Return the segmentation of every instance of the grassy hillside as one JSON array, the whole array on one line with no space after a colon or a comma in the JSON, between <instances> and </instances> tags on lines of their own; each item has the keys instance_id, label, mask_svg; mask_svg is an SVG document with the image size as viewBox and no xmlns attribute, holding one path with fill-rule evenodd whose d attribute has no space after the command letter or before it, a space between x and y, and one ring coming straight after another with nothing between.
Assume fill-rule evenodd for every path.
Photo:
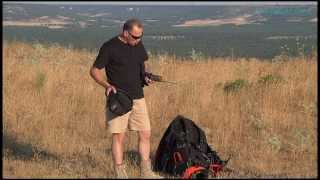
<instances>
[{"instance_id":1,"label":"grassy hillside","mask_svg":"<svg viewBox=\"0 0 320 180\"><path fill-rule=\"evenodd\" d=\"M296 58L278 57L272 61L262 61L258 59L203 59L192 61L185 61L167 56L151 56L150 62L153 72L164 76L168 80L179 82L177 86L158 83L145 88L145 96L153 129L151 147L153 155L166 128L174 117L181 114L195 121L206 133L209 144L215 149L222 158L226 158L229 154L233 155L228 166L235 171L221 173L219 177L317 177L317 87L317 55ZM105 128L104 108L105 104L104 90L89 77L89 69L97 55L92 52L64 48L54 45L46 47L40 44L27 44L16 42L3 42L3 150L3 177L54 178L101 178L114 177L112 170L111 137ZM137 149L137 133L128 131L125 146L125 160L130 167L128 172L131 177L139 177Z\"/></svg>"}]
</instances>

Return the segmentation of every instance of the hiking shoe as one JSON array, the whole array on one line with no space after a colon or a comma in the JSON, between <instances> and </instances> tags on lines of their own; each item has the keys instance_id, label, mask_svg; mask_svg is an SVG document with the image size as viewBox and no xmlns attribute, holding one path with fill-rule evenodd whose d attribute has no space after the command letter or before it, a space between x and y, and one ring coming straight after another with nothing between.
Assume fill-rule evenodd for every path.
<instances>
[{"instance_id":1,"label":"hiking shoe","mask_svg":"<svg viewBox=\"0 0 320 180\"><path fill-rule=\"evenodd\" d=\"M141 176L142 178L157 179L162 179L163 177L156 174L151 170L151 161L149 160L141 160L141 164L140 167L141 169L140 173L141 171Z\"/></svg>"},{"instance_id":2,"label":"hiking shoe","mask_svg":"<svg viewBox=\"0 0 320 180\"><path fill-rule=\"evenodd\" d=\"M125 179L123 178L128 178L128 176L126 172L126 169L124 164L120 164L122 165L115 165L114 170L115 168L116 178Z\"/></svg>"}]
</instances>

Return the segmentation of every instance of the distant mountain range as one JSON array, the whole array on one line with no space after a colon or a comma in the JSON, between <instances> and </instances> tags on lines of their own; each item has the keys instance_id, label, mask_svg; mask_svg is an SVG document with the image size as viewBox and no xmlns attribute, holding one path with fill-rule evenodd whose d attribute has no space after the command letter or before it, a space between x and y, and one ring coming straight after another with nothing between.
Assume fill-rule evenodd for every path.
<instances>
[{"instance_id":1,"label":"distant mountain range","mask_svg":"<svg viewBox=\"0 0 320 180\"><path fill-rule=\"evenodd\" d=\"M141 19L144 23L146 33L146 37L145 41L149 46L151 50L163 49L166 52L184 52L189 51L194 48L204 52L209 55L219 55L219 54L206 53L211 47L217 47L210 42L207 42L201 47L194 42L183 50L175 50L176 46L162 48L153 41L181 41L180 43L191 40L203 39L210 40L203 37L221 33L223 38L231 38L231 33L243 40L250 32L254 31L253 37L269 38L275 36L308 36L316 37L317 25L317 5L277 5L233 6L168 6L162 5L154 6L146 5L132 6L128 5L124 6L114 5L78 5L74 4L70 5L64 4L47 5L39 4L13 4L3 3L3 27L5 27L4 39L18 39L46 41L51 42L50 36L64 32L68 33L76 31L102 33L108 36L101 36L107 39L114 34L119 32L123 23L128 19L134 17ZM91 40L96 42L89 43L88 47L98 48L101 44L103 40L96 37ZM63 39L68 42L57 40L58 34L55 42L79 45L80 43ZM40 32L37 38L36 32L37 28L45 33L48 38L42 37ZM226 47L230 49L230 45L226 44L218 50L224 52ZM255 46L259 46L260 39L256 39ZM26 36L21 36L24 31ZM225 52L220 55L228 55ZM248 42L242 41L244 45ZM301 25L305 27L303 31ZM250 42L255 41L252 38ZM162 42L159 44L166 45ZM269 53L274 55L277 53ZM36 28L32 30L29 28Z\"/></svg>"},{"instance_id":2,"label":"distant mountain range","mask_svg":"<svg viewBox=\"0 0 320 180\"><path fill-rule=\"evenodd\" d=\"M21 26L37 26L44 23L49 29L51 24L57 24L65 28L72 26L80 27L95 26L117 26L123 23L127 18L136 17L141 19L145 22L146 26L160 23L169 27L190 26L206 26L226 24L232 24L239 25L255 23L270 23L274 21L293 22L317 22L317 7L312 5L298 6L221 6L133 6L91 5L46 5L24 4L4 4L3 11L3 19L5 27L14 25Z\"/></svg>"}]
</instances>

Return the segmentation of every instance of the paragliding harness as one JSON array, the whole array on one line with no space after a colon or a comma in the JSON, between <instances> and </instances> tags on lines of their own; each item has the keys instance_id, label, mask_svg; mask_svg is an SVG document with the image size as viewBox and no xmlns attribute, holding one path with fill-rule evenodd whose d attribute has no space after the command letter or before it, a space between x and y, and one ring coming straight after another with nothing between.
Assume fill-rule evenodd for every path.
<instances>
[{"instance_id":1,"label":"paragliding harness","mask_svg":"<svg viewBox=\"0 0 320 180\"><path fill-rule=\"evenodd\" d=\"M226 165L230 158L225 161L220 159L216 152L211 149L207 142L205 134L193 121L182 116L178 115L170 124L163 136L161 140L156 153L155 160L154 170L160 172L166 173L170 175L177 176L188 179L191 178L208 178L209 173L216 177L218 172Z\"/></svg>"}]
</instances>

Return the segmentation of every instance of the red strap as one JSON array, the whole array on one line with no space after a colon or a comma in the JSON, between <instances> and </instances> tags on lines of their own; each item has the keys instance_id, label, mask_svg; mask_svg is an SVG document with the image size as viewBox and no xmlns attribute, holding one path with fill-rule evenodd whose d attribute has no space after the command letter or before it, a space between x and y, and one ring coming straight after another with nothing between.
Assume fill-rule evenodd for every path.
<instances>
[{"instance_id":1,"label":"red strap","mask_svg":"<svg viewBox=\"0 0 320 180\"><path fill-rule=\"evenodd\" d=\"M173 155L175 164L179 163L177 162L182 162L183 160L182 156L181 156L180 152L174 152L174 154Z\"/></svg>"},{"instance_id":2,"label":"red strap","mask_svg":"<svg viewBox=\"0 0 320 180\"><path fill-rule=\"evenodd\" d=\"M200 170L205 169L204 167L198 166L192 166L188 168L187 168L182 176L182 179L190 179L193 173L194 173Z\"/></svg>"},{"instance_id":3,"label":"red strap","mask_svg":"<svg viewBox=\"0 0 320 180\"><path fill-rule=\"evenodd\" d=\"M218 172L222 170L223 166L219 164L210 164L210 169L214 174L214 176L216 176Z\"/></svg>"}]
</instances>

